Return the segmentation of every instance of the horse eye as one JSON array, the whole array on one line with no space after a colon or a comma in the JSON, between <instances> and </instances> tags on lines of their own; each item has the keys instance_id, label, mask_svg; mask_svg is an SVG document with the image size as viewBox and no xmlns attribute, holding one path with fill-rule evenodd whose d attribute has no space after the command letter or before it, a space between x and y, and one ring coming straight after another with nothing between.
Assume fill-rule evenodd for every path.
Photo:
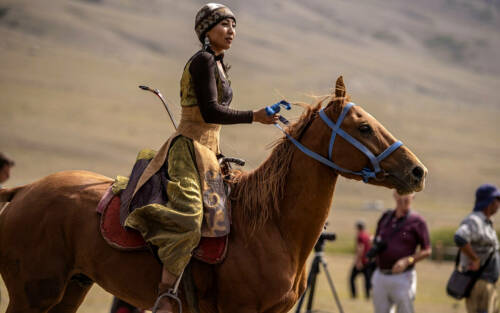
<instances>
[{"instance_id":1,"label":"horse eye","mask_svg":"<svg viewBox=\"0 0 500 313\"><path fill-rule=\"evenodd\" d=\"M371 133L372 131L371 127L367 124L363 124L359 126L359 131L364 134Z\"/></svg>"}]
</instances>

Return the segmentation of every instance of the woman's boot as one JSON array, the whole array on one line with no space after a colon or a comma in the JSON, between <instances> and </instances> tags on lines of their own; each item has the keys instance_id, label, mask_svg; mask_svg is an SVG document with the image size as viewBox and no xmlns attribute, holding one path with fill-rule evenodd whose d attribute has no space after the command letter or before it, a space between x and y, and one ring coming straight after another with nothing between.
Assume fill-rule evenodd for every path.
<instances>
[{"instance_id":1,"label":"woman's boot","mask_svg":"<svg viewBox=\"0 0 500 313\"><path fill-rule=\"evenodd\" d=\"M161 281L158 288L158 297L168 292L169 290L173 290L175 284L177 280L177 276L174 275L169 272L163 266ZM157 311L152 313L174 313L173 308L172 302L173 298L166 296L161 298L157 307Z\"/></svg>"}]
</instances>

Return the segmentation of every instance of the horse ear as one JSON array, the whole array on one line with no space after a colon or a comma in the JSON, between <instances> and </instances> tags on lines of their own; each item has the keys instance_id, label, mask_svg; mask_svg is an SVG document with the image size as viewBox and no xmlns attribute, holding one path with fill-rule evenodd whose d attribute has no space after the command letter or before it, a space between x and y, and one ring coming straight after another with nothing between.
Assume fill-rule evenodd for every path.
<instances>
[{"instance_id":1,"label":"horse ear","mask_svg":"<svg viewBox=\"0 0 500 313\"><path fill-rule=\"evenodd\" d=\"M340 98L344 97L346 93L342 75L337 78L335 89L335 96L336 98Z\"/></svg>"}]
</instances>

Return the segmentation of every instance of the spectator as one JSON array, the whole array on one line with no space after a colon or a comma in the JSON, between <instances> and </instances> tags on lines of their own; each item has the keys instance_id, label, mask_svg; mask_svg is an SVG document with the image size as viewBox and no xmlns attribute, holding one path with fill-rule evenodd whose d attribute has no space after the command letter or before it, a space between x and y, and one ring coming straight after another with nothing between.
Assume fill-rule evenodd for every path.
<instances>
[{"instance_id":1,"label":"spectator","mask_svg":"<svg viewBox=\"0 0 500 313\"><path fill-rule=\"evenodd\" d=\"M498 312L498 303L496 287L495 285L498 279L500 266L499 265L500 259L498 254L499 244L496 232L491 221L491 217L497 212L500 202L500 192L495 185L485 184L479 187L476 192L475 204L473 210L461 223L455 234L454 238L455 242L460 249L460 262L459 267L464 270L470 270L477 271L482 266L482 271L479 277L466 300L466 308L468 313L475 313L480 312L489 313Z\"/></svg>"},{"instance_id":2,"label":"spectator","mask_svg":"<svg viewBox=\"0 0 500 313\"><path fill-rule=\"evenodd\" d=\"M367 299L370 297L371 283L371 276L373 272L374 268L374 263L368 260L366 256L371 247L371 241L370 236L365 229L365 223L362 221L358 221L356 224L357 233L356 238L356 253L354 262L351 273L350 280L351 294L352 298L356 298L357 295L356 290L355 279L358 274L362 273L364 277L365 295Z\"/></svg>"},{"instance_id":3,"label":"spectator","mask_svg":"<svg viewBox=\"0 0 500 313\"><path fill-rule=\"evenodd\" d=\"M398 313L414 313L414 301L416 293L416 277L415 264L419 261L428 257L431 252L430 240L427 225L422 217L410 209L415 194L401 195L394 191L394 198L396 202L396 208L385 212L379 220L372 249L368 253L369 257L376 255L377 267L372 279L374 308L376 313L389 313L395 305Z\"/></svg>"},{"instance_id":4,"label":"spectator","mask_svg":"<svg viewBox=\"0 0 500 313\"><path fill-rule=\"evenodd\" d=\"M8 180L10 176L10 171L11 167L13 167L15 163L4 155L4 154L0 152L0 189L2 188L2 184ZM5 204L5 203L0 202L0 212ZM1 302L1 294L0 296L0 304Z\"/></svg>"},{"instance_id":5,"label":"spectator","mask_svg":"<svg viewBox=\"0 0 500 313\"><path fill-rule=\"evenodd\" d=\"M10 169L15 165L14 161L13 161L8 158L2 153L0 151L0 188L2 188L2 184L8 180L10 176Z\"/></svg>"}]
</instances>

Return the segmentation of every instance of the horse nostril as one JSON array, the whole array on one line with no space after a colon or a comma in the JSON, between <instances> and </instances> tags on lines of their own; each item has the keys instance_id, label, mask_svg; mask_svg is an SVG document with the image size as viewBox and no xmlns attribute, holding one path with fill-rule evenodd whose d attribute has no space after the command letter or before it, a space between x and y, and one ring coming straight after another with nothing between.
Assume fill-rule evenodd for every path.
<instances>
[{"instance_id":1,"label":"horse nostril","mask_svg":"<svg viewBox=\"0 0 500 313\"><path fill-rule=\"evenodd\" d=\"M421 167L420 166L416 166L412 171L412 173L416 178L421 179L423 177L424 173L424 169Z\"/></svg>"}]
</instances>

